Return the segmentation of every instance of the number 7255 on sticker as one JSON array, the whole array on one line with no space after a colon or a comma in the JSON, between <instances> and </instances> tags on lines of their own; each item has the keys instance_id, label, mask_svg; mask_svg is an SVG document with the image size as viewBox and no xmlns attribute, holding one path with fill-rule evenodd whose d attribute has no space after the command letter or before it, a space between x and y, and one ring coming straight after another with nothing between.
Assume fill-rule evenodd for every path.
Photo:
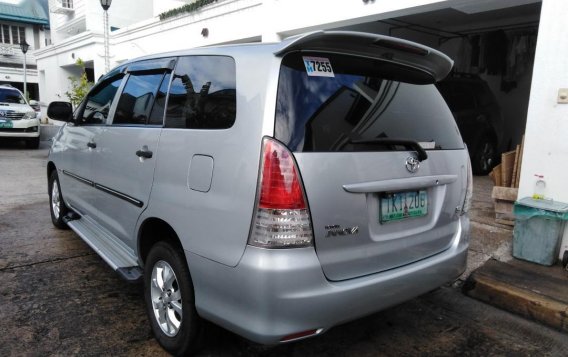
<instances>
[{"instance_id":1,"label":"number 7255 on sticker","mask_svg":"<svg viewBox=\"0 0 568 357\"><path fill-rule=\"evenodd\" d=\"M304 64L307 72L308 76L330 77L334 77L334 73L329 59L320 57L303 57Z\"/></svg>"}]
</instances>

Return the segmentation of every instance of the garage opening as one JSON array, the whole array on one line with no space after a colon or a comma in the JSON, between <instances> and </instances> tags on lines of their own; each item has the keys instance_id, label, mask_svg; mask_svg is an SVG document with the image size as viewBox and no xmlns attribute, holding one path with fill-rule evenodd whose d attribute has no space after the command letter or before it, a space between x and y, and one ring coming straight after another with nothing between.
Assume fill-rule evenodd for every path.
<instances>
[{"instance_id":1,"label":"garage opening","mask_svg":"<svg viewBox=\"0 0 568 357\"><path fill-rule=\"evenodd\" d=\"M455 62L453 72L437 86L450 107L470 152L475 175L486 175L500 162L501 154L514 149L521 144L525 129L540 14L541 2L525 5L489 10L482 6L469 5L457 6L406 16L355 25L341 28L343 30L363 31L389 35L417 42L439 50L451 57Z\"/></svg>"}]
</instances>

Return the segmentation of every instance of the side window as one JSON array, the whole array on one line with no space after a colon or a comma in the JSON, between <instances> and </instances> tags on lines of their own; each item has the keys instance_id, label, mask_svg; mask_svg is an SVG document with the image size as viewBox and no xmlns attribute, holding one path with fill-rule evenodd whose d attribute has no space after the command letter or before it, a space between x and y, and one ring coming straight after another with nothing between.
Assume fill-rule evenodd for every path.
<instances>
[{"instance_id":1,"label":"side window","mask_svg":"<svg viewBox=\"0 0 568 357\"><path fill-rule=\"evenodd\" d=\"M95 88L88 95L82 112L79 116L80 124L95 125L105 124L114 98L122 81L122 76L118 77L102 83Z\"/></svg>"},{"instance_id":2,"label":"side window","mask_svg":"<svg viewBox=\"0 0 568 357\"><path fill-rule=\"evenodd\" d=\"M163 119L166 101L168 87L170 82L171 74L167 73L163 78L161 86L156 95L156 99L154 103L150 116L148 124L153 125L163 125Z\"/></svg>"},{"instance_id":3,"label":"side window","mask_svg":"<svg viewBox=\"0 0 568 357\"><path fill-rule=\"evenodd\" d=\"M225 129L231 127L234 123L236 115L236 74L234 58L223 56L189 56L179 58L170 89L166 115L166 128L212 129Z\"/></svg>"},{"instance_id":4,"label":"side window","mask_svg":"<svg viewBox=\"0 0 568 357\"><path fill-rule=\"evenodd\" d=\"M113 124L145 125L148 120L156 94L164 77L163 73L144 73L140 74L132 74L128 77L127 82L121 94L113 120Z\"/></svg>"}]
</instances>

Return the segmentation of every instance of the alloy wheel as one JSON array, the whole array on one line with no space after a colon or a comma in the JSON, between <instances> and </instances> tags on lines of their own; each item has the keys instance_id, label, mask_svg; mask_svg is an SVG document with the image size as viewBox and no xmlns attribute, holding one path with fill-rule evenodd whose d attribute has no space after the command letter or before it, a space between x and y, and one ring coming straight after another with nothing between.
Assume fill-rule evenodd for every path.
<instances>
[{"instance_id":1,"label":"alloy wheel","mask_svg":"<svg viewBox=\"0 0 568 357\"><path fill-rule=\"evenodd\" d=\"M485 142L483 145L481 152L480 159L480 167L483 172L488 172L492 167L493 161L495 154L494 145L490 142Z\"/></svg>"},{"instance_id":2,"label":"alloy wheel","mask_svg":"<svg viewBox=\"0 0 568 357\"><path fill-rule=\"evenodd\" d=\"M58 185L56 181L54 181L52 185L51 200L51 206L54 218L58 220L60 216L60 210L61 212L60 205L61 203L60 198L59 189Z\"/></svg>"},{"instance_id":3,"label":"alloy wheel","mask_svg":"<svg viewBox=\"0 0 568 357\"><path fill-rule=\"evenodd\" d=\"M163 333L170 337L175 336L179 331L182 321L182 301L180 287L175 273L171 266L166 261L160 260L154 264L152 271L151 284L151 297L154 316Z\"/></svg>"}]
</instances>

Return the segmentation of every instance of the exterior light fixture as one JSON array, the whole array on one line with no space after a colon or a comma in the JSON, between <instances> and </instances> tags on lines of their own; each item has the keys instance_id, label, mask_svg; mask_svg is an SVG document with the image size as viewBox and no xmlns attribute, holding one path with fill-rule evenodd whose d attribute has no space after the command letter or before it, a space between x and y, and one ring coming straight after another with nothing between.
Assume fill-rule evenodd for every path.
<instances>
[{"instance_id":1,"label":"exterior light fixture","mask_svg":"<svg viewBox=\"0 0 568 357\"><path fill-rule=\"evenodd\" d=\"M101 5L104 11L107 11L111 5L112 1L113 0L100 0Z\"/></svg>"},{"instance_id":2,"label":"exterior light fixture","mask_svg":"<svg viewBox=\"0 0 568 357\"><path fill-rule=\"evenodd\" d=\"M106 72L107 74L110 69L110 61L109 56L110 58L109 49L109 32L108 13L107 9L108 10L111 4L112 0L100 0L100 3L104 11L104 47L105 69L105 74Z\"/></svg>"},{"instance_id":3,"label":"exterior light fixture","mask_svg":"<svg viewBox=\"0 0 568 357\"><path fill-rule=\"evenodd\" d=\"M25 54L27 53L29 48L29 44L24 40L25 41L20 42L20 45L19 43L22 52Z\"/></svg>"},{"instance_id":4,"label":"exterior light fixture","mask_svg":"<svg viewBox=\"0 0 568 357\"><path fill-rule=\"evenodd\" d=\"M22 52L24 56L23 64L24 80L23 86L24 92L24 96L26 99L28 98L27 93L27 76L26 57L26 52L27 54L29 48L29 44L24 40L19 43Z\"/></svg>"}]
</instances>

